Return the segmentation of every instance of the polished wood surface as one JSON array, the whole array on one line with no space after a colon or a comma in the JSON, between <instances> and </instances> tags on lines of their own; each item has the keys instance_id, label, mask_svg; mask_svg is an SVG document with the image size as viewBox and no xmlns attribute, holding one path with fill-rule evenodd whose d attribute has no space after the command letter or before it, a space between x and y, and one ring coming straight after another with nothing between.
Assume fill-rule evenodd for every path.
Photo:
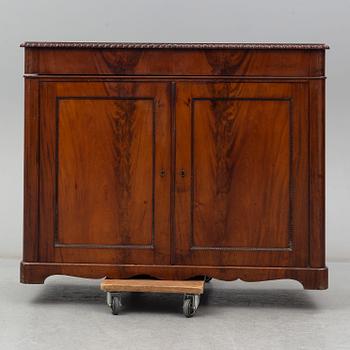
<instances>
[{"instance_id":1,"label":"polished wood surface","mask_svg":"<svg viewBox=\"0 0 350 350\"><path fill-rule=\"evenodd\" d=\"M84 262L161 263L170 263L170 239L170 176L160 176L160 170L170 175L170 152L171 146L169 101L167 84L148 83L58 83L49 82L41 84L41 144L40 159L42 163L40 181L41 197L40 216L41 220L40 257L46 261L79 262L84 258Z\"/></svg>"},{"instance_id":2,"label":"polished wood surface","mask_svg":"<svg viewBox=\"0 0 350 350\"><path fill-rule=\"evenodd\" d=\"M108 292L140 292L163 293L180 293L199 294L203 294L204 288L204 281L194 280L185 281L169 280L154 280L146 279L148 280L136 279L106 279L101 282L101 290Z\"/></svg>"},{"instance_id":3,"label":"polished wood surface","mask_svg":"<svg viewBox=\"0 0 350 350\"><path fill-rule=\"evenodd\" d=\"M307 120L301 116L307 113L306 91L304 84L241 83L237 84L203 83L178 83L176 125L177 134L176 151L177 174L183 167L188 173L183 177L177 175L176 188L176 262L186 264L280 266L307 266L308 243L304 241L308 233L307 214L307 167L308 163L307 144Z\"/></svg>"},{"instance_id":4,"label":"polished wood surface","mask_svg":"<svg viewBox=\"0 0 350 350\"><path fill-rule=\"evenodd\" d=\"M96 245L131 245L150 246L153 242L153 167L154 142L153 125L153 99L143 99L127 100L94 98L81 99L71 98L63 99L59 104L58 126L59 140L58 163L58 231L55 243L65 245L89 244Z\"/></svg>"},{"instance_id":5,"label":"polished wood surface","mask_svg":"<svg viewBox=\"0 0 350 350\"><path fill-rule=\"evenodd\" d=\"M325 46L238 46L158 46L134 44L124 48L116 43L105 46L42 44L25 44L25 139L24 244L21 281L25 283L43 283L47 276L58 274L95 278L126 278L149 275L155 278L181 280L205 275L227 280L242 279L248 281L288 278L299 280L306 289L327 289L328 272L325 263L324 152Z\"/></svg>"},{"instance_id":6,"label":"polished wood surface","mask_svg":"<svg viewBox=\"0 0 350 350\"><path fill-rule=\"evenodd\" d=\"M315 77L324 76L324 49L306 50L301 49L291 50L275 49L271 50L265 49L253 50L245 49L233 50L213 49L207 50L191 49L118 49L66 48L26 48L25 74L50 74L75 75L79 74L88 75L146 75L150 76L163 75L192 75L262 77Z\"/></svg>"}]
</instances>

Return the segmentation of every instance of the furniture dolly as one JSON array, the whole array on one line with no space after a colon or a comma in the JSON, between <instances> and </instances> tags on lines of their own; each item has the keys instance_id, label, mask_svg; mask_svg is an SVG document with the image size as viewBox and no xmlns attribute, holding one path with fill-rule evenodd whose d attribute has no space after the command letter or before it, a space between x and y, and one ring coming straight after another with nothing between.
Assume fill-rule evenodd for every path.
<instances>
[{"instance_id":1,"label":"furniture dolly","mask_svg":"<svg viewBox=\"0 0 350 350\"><path fill-rule=\"evenodd\" d=\"M101 289L107 293L107 305L110 306L114 315L118 315L122 307L121 298L121 292L140 292L163 293L171 293L182 294L184 295L183 302L183 312L186 317L191 317L195 314L200 302L200 296L204 291L204 283L209 279L197 280L188 280L184 281L178 280L162 280L140 279L106 279L101 282Z\"/></svg>"}]
</instances>

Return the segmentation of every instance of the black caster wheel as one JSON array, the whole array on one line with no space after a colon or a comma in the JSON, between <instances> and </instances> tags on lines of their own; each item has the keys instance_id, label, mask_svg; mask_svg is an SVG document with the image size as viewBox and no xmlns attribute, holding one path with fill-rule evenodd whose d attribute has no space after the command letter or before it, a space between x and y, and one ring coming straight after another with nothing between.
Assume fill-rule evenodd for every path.
<instances>
[{"instance_id":1,"label":"black caster wheel","mask_svg":"<svg viewBox=\"0 0 350 350\"><path fill-rule=\"evenodd\" d=\"M204 279L205 283L206 283L210 282L212 279L212 277L207 276L206 275Z\"/></svg>"},{"instance_id":2,"label":"black caster wheel","mask_svg":"<svg viewBox=\"0 0 350 350\"><path fill-rule=\"evenodd\" d=\"M121 297L119 296L114 296L112 297L111 306L112 314L114 315L118 315L121 309Z\"/></svg>"},{"instance_id":3,"label":"black caster wheel","mask_svg":"<svg viewBox=\"0 0 350 350\"><path fill-rule=\"evenodd\" d=\"M184 316L188 318L192 317L195 313L198 307L199 303L199 299L200 299L199 295L186 295L184 296L183 307L183 312Z\"/></svg>"}]
</instances>

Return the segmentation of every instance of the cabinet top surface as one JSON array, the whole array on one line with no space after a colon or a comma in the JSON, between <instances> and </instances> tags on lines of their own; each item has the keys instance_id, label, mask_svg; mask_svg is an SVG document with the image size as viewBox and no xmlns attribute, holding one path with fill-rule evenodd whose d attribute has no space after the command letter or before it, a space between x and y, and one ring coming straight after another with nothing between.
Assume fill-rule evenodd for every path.
<instances>
[{"instance_id":1,"label":"cabinet top surface","mask_svg":"<svg viewBox=\"0 0 350 350\"><path fill-rule=\"evenodd\" d=\"M217 42L207 43L161 43L111 42L37 42L31 41L29 42L25 42L20 45L21 47L30 48L51 48L94 49L266 49L294 49L298 50L302 49L309 50L316 49L320 50L329 49L328 45L321 43L221 43Z\"/></svg>"}]
</instances>

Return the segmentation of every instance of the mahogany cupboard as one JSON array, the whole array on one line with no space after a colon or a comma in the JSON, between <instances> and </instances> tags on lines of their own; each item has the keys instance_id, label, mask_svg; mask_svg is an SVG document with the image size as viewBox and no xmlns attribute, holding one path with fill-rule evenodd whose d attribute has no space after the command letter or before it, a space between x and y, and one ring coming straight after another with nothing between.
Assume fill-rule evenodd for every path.
<instances>
[{"instance_id":1,"label":"mahogany cupboard","mask_svg":"<svg viewBox=\"0 0 350 350\"><path fill-rule=\"evenodd\" d=\"M60 274L92 278L126 278L142 275L163 279L185 279L204 275L225 280L255 281L286 278L298 280L308 289L326 289L328 284L328 272L325 265L324 156L325 44L172 44L27 42L22 45L25 49L25 148L24 247L21 277L22 283L42 283L49 275Z\"/></svg>"}]
</instances>

